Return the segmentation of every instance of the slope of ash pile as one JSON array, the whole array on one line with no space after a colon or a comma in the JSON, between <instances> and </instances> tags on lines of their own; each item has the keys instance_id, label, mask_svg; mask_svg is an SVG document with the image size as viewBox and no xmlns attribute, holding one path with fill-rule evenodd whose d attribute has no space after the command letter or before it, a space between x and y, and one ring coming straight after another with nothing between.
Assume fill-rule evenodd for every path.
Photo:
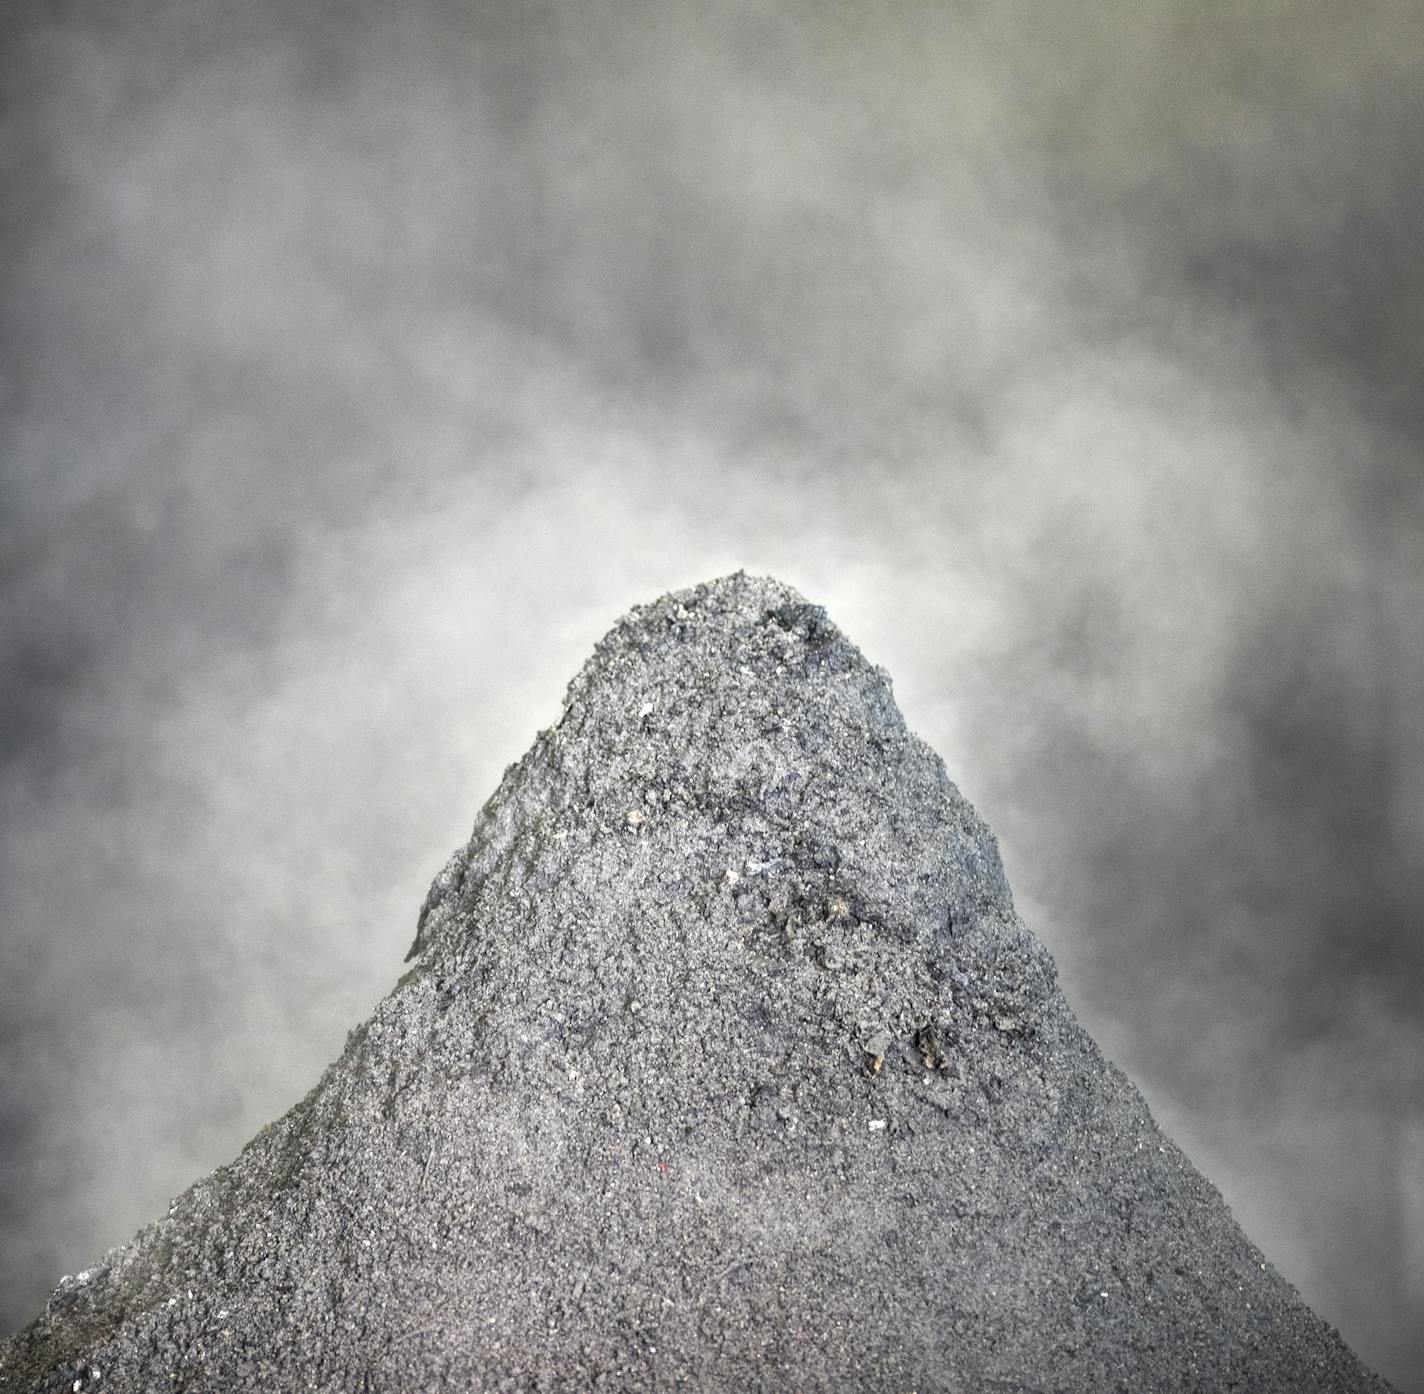
<instances>
[{"instance_id":1,"label":"slope of ash pile","mask_svg":"<svg viewBox=\"0 0 1424 1394\"><path fill-rule=\"evenodd\" d=\"M0 1349L0 1389L74 1391L411 1390L1278 1391L1385 1390L1242 1235L1219 1196L1156 1127L1139 1095L1078 1027L1056 986L1051 958L1017 920L992 836L898 713L888 683L817 608L778 582L735 575L637 608L604 639L570 688L562 717L505 776L463 847L440 874L421 915L413 966L306 1098L125 1247L59 1287L40 1319Z\"/></svg>"}]
</instances>

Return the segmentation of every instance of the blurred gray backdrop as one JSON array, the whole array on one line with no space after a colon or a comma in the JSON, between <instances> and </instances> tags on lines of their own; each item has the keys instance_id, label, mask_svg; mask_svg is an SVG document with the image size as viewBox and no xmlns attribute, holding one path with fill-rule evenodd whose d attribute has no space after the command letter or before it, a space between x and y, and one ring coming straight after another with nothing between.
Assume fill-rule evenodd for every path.
<instances>
[{"instance_id":1,"label":"blurred gray backdrop","mask_svg":"<svg viewBox=\"0 0 1424 1394\"><path fill-rule=\"evenodd\" d=\"M941 0L526 0L7 1L0 29L0 1327L35 1316L53 1283L126 1238L305 1092L399 973L426 885L599 636L630 603L743 566L807 591L893 676L906 715L997 829L1024 916L1055 952L1072 1004L1273 1259L1367 1359L1407 1390L1424 1390L1424 258L1424 10L1413 0L1104 0L1068 5Z\"/></svg>"}]
</instances>

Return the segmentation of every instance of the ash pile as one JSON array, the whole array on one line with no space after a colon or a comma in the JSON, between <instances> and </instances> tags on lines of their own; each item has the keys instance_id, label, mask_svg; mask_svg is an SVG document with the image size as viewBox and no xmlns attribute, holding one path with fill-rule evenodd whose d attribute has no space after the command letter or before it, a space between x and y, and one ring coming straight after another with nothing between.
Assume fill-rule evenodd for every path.
<instances>
[{"instance_id":1,"label":"ash pile","mask_svg":"<svg viewBox=\"0 0 1424 1394\"><path fill-rule=\"evenodd\" d=\"M1051 958L1017 918L992 835L898 712L889 683L818 608L779 582L736 574L635 608L601 643L569 688L562 717L506 775L430 891L407 973L306 1098L123 1248L59 1287L41 1318L0 1349L0 1390L455 1390L1222 1391L1385 1390L1243 1235L1217 1193L1156 1126L1139 1094L1079 1027L1058 990Z\"/></svg>"}]
</instances>

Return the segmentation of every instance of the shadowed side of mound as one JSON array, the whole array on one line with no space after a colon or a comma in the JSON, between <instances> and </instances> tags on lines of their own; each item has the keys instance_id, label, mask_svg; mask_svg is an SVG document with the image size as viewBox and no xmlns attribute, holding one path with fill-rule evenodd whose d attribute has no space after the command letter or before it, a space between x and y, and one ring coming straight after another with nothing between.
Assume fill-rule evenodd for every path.
<instances>
[{"instance_id":1,"label":"shadowed side of mound","mask_svg":"<svg viewBox=\"0 0 1424 1394\"><path fill-rule=\"evenodd\" d=\"M471 1388L475 1389L1383 1389L1244 1238L1215 1192L1154 1126L1140 1097L1076 1025L1056 987L1050 958L1017 919L992 837L897 711L889 685L818 608L779 582L736 575L638 607L606 637L570 687L562 717L507 774L425 901L409 972L306 1099L128 1245L59 1290L38 1322L3 1349L0 1387L74 1389Z\"/></svg>"}]
</instances>

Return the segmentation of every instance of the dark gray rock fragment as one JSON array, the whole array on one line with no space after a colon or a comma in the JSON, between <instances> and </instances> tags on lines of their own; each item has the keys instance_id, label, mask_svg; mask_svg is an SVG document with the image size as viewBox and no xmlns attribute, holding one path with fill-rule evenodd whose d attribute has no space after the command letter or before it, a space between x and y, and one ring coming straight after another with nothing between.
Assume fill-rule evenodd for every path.
<instances>
[{"instance_id":1,"label":"dark gray rock fragment","mask_svg":"<svg viewBox=\"0 0 1424 1394\"><path fill-rule=\"evenodd\" d=\"M895 708L886 674L869 665L820 610L780 583L737 575L639 607L604 639L570 688L562 717L507 774L422 908L412 968L303 1102L99 1267L61 1283L43 1316L0 1350L3 1390L468 1390L1225 1391L1385 1390L1244 1237L1216 1192L1154 1125L1140 1096L1077 1026L1056 987L1051 959L1016 918L993 838Z\"/></svg>"}]
</instances>

